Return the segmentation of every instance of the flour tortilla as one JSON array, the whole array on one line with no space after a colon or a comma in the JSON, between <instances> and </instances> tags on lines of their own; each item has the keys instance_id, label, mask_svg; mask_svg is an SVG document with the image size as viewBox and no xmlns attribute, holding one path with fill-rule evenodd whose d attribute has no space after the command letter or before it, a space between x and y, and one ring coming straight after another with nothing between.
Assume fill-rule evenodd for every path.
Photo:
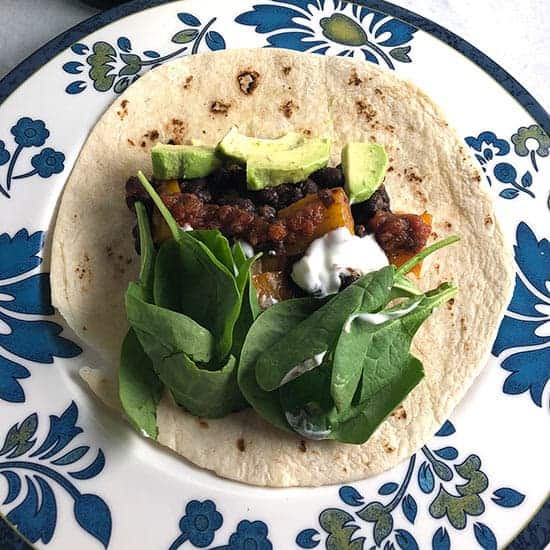
<instances>
[{"instance_id":1,"label":"flour tortilla","mask_svg":"<svg viewBox=\"0 0 550 550\"><path fill-rule=\"evenodd\" d=\"M495 217L490 198L482 188L480 175L460 140L432 100L416 86L370 63L273 49L227 51L190 56L165 65L146 74L114 102L90 134L71 175L63 195L53 241L51 278L54 304L79 336L105 356L106 367L101 370L84 369L83 376L99 396L116 407L116 371L121 341L127 329L122 297L129 282L137 278L139 259L134 251L131 230L135 219L125 206L124 182L140 169L151 173L150 149L157 141L183 143L198 138L208 145L215 145L233 124L248 136L277 137L292 130L333 139L332 164L338 164L342 145L349 141L375 141L385 146L391 162L385 182L395 211L433 214L433 239L458 233L462 241L426 260L419 286L430 289L445 280L456 282L461 290L452 304L444 305L423 325L414 341L412 352L423 361L427 376L363 446L348 445L330 441L309 441L275 430L250 409L216 420L199 419L184 412L165 396L158 410L159 442L195 463L227 478L261 486L312 486L353 481L383 472L413 454L439 427L452 411L482 368L512 287L511 256Z\"/></svg>"}]
</instances>

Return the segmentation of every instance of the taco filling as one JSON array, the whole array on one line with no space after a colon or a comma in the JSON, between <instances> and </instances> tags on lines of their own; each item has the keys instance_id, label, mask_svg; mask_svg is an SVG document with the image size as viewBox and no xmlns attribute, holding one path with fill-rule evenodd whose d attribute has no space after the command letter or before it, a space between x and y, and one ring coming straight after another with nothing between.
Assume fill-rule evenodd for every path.
<instances>
[{"instance_id":1,"label":"taco filling","mask_svg":"<svg viewBox=\"0 0 550 550\"><path fill-rule=\"evenodd\" d=\"M157 144L152 150L153 177L149 181L141 172L126 182L126 205L136 213L136 251L142 256L140 279L128 287L125 307L130 329L122 349L119 396L127 416L147 435L158 436L154 418L163 387L168 388L177 404L196 416L215 419L250 406L272 425L312 440L330 439L362 445L384 419L424 377L422 363L409 352L413 336L435 308L453 297L457 289L446 282L424 293L405 275L414 269L418 272L423 257L459 239L451 237L424 249L431 231L430 214L394 213L384 183L388 157L383 146L373 143L349 143L342 148L342 165L328 168L330 140L322 138L307 138L291 133L272 140L247 137L233 127L214 149L195 145ZM287 323L287 334L269 343L253 362L247 361L247 348L254 345L254 331L273 322ZM136 408L135 393L150 392L152 386L158 390ZM290 324L283 319L297 308L304 309ZM136 376L136 364L142 365L143 374ZM150 414L144 417L144 405Z\"/></svg>"}]
</instances>

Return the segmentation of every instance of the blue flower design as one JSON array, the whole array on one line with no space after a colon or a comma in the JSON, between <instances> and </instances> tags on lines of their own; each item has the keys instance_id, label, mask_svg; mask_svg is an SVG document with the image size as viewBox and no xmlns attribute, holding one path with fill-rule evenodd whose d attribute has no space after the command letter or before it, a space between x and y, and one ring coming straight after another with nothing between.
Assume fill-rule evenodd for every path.
<instances>
[{"instance_id":1,"label":"blue flower design","mask_svg":"<svg viewBox=\"0 0 550 550\"><path fill-rule=\"evenodd\" d=\"M319 514L319 525L326 534L325 548L347 548L357 550L380 548L387 550L419 550L419 546L412 530L421 505L435 519L445 520L446 525L460 531L467 527L468 518L482 515L485 511L484 493L488 490L488 479L482 468L481 459L474 453L461 460L457 450L450 445L433 451L426 444L416 455L411 456L401 482L386 482L379 487L378 494L389 498L369 501L353 486L344 486L339 489L338 494L343 503L352 509L348 511L340 508L327 508ZM501 507L510 508L522 505L525 495L509 487L503 487L493 492L492 502ZM484 549L497 547L496 537L491 529L483 523L477 522L473 526L473 538ZM318 529L309 528L301 531L294 540L300 548L314 548L322 544L318 537L325 536ZM446 528L441 526L432 534L432 548L436 550L448 550L451 546L451 537ZM451 421L446 421L435 436L440 438L452 436L456 431ZM415 479L426 503L419 502L410 492ZM360 536L365 525L373 531L371 536ZM399 508L404 519L394 514ZM365 522L361 526L358 520Z\"/></svg>"},{"instance_id":2,"label":"blue flower design","mask_svg":"<svg viewBox=\"0 0 550 550\"><path fill-rule=\"evenodd\" d=\"M495 156L504 156L510 153L510 144L504 139L499 139L494 132L487 131L480 134L477 138L470 136L465 139L466 143L473 149L481 154L483 156L479 160L483 163L490 160Z\"/></svg>"},{"instance_id":3,"label":"blue flower design","mask_svg":"<svg viewBox=\"0 0 550 550\"><path fill-rule=\"evenodd\" d=\"M409 56L412 47L408 44L413 38L416 28L380 12L338 0L281 0L277 3L255 5L252 10L239 15L235 19L238 23L255 27L256 33L267 34L267 42L269 46L287 48L306 52L353 57L357 54L374 63L384 63L390 68L395 69L394 61L407 63L412 61Z\"/></svg>"},{"instance_id":4,"label":"blue flower design","mask_svg":"<svg viewBox=\"0 0 550 550\"><path fill-rule=\"evenodd\" d=\"M522 193L534 198L535 194L529 189L533 182L533 177L530 171L526 171L518 182L518 171L510 162L499 162L494 164L499 158L510 154L511 150L510 144L507 140L498 138L494 132L487 131L481 133L477 138L472 136L465 138L466 143L476 152L475 155L482 167L483 172L486 173L489 186L493 183L491 177L492 175L501 183L512 186L502 189L499 193L499 197L510 200L514 199Z\"/></svg>"},{"instance_id":5,"label":"blue flower design","mask_svg":"<svg viewBox=\"0 0 550 550\"><path fill-rule=\"evenodd\" d=\"M523 394L528 391L532 400L537 406L542 407L542 396L545 388L550 380L550 242L546 239L538 240L532 229L523 222L518 225L516 233L515 258L517 269L516 282L512 300L500 328L492 351L500 360L501 367L510 373L503 386L504 393L511 395Z\"/></svg>"},{"instance_id":6,"label":"blue flower design","mask_svg":"<svg viewBox=\"0 0 550 550\"><path fill-rule=\"evenodd\" d=\"M8 163L4 184L0 183L0 194L7 198L11 198L10 192L12 184L15 180L19 180L38 175L43 178L48 178L55 174L61 173L64 169L65 155L48 147L32 157L31 162L33 169L17 175L15 173L21 153L25 148L40 147L48 140L50 133L43 120L34 120L28 117L22 117L11 129L16 146L11 154L4 141L0 140L0 167Z\"/></svg>"},{"instance_id":7,"label":"blue flower design","mask_svg":"<svg viewBox=\"0 0 550 550\"><path fill-rule=\"evenodd\" d=\"M186 542L198 548L204 548L212 544L217 530L223 525L223 517L217 510L215 504L210 500L201 501L193 500L186 505L185 514L180 520L179 525L181 533L170 546L169 550L176 550ZM230 537L228 545L218 546L210 550L272 550L272 544L268 538L268 527L263 521L255 521L241 520L238 525L236 530Z\"/></svg>"},{"instance_id":8,"label":"blue flower design","mask_svg":"<svg viewBox=\"0 0 550 550\"><path fill-rule=\"evenodd\" d=\"M223 520L221 514L217 511L214 503L210 500L206 500L202 502L195 500L188 502L185 510L186 514L179 522L179 527L182 533L178 539L170 548L175 548L188 539L195 547L204 548L211 544L214 539L216 531L221 527Z\"/></svg>"},{"instance_id":9,"label":"blue flower design","mask_svg":"<svg viewBox=\"0 0 550 550\"><path fill-rule=\"evenodd\" d=\"M271 542L267 539L268 531L267 525L261 521L257 521L251 522L247 520L242 520L237 527L237 531L231 535L229 542L230 550L248 550L249 548L253 548L257 550L272 550L273 547Z\"/></svg>"},{"instance_id":10,"label":"blue flower design","mask_svg":"<svg viewBox=\"0 0 550 550\"><path fill-rule=\"evenodd\" d=\"M11 156L9 152L9 151L6 150L4 141L0 140L0 166L6 164L9 160Z\"/></svg>"},{"instance_id":11,"label":"blue flower design","mask_svg":"<svg viewBox=\"0 0 550 550\"><path fill-rule=\"evenodd\" d=\"M37 173L43 178L48 178L55 174L61 173L64 169L65 155L50 148L45 148L38 154L32 157L31 162Z\"/></svg>"},{"instance_id":12,"label":"blue flower design","mask_svg":"<svg viewBox=\"0 0 550 550\"><path fill-rule=\"evenodd\" d=\"M11 128L11 132L14 137L17 144L22 147L38 147L43 146L50 134L42 120L34 120L28 117L23 117L18 121L16 125Z\"/></svg>"},{"instance_id":13,"label":"blue flower design","mask_svg":"<svg viewBox=\"0 0 550 550\"><path fill-rule=\"evenodd\" d=\"M12 237L5 233L0 236L0 399L10 402L24 402L25 396L20 380L28 378L30 374L28 368L7 357L2 356L2 349L18 357L35 362L52 364L54 357L73 357L82 352L78 346L60 335L62 328L58 324L44 320L40 317L53 315L54 311L51 303L48 273L35 273L42 261L39 255L44 243L44 232L29 233L23 228ZM18 314L26 315L23 321Z\"/></svg>"},{"instance_id":14,"label":"blue flower design","mask_svg":"<svg viewBox=\"0 0 550 550\"><path fill-rule=\"evenodd\" d=\"M9 505L19 501L6 515L6 519L13 525L32 543L40 541L44 544L50 542L54 534L58 519L57 497L54 487L62 489L73 502L73 514L79 526L107 548L111 537L112 521L109 507L99 495L82 493L76 486L77 482L88 480L100 474L105 465L105 457L100 448L93 460L85 465L77 465L89 454L90 446L79 446L67 448L83 431L77 424L78 416L77 406L73 401L60 416L51 415L49 429L45 437L40 440L36 435L39 423L38 413L31 414L18 424L14 424L6 433L0 453L0 473L7 485L7 495L2 504ZM23 480L26 484L23 500L17 498L23 493Z\"/></svg>"}]
</instances>

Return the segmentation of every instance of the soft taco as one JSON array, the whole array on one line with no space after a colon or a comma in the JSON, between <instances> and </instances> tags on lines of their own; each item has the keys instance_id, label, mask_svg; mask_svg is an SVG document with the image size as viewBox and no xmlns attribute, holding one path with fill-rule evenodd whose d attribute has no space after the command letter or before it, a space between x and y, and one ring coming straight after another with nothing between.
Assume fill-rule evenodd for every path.
<instances>
[{"instance_id":1,"label":"soft taco","mask_svg":"<svg viewBox=\"0 0 550 550\"><path fill-rule=\"evenodd\" d=\"M51 275L53 302L77 334L105 357L104 369L83 369L82 376L102 400L123 410L136 429L198 465L226 478L263 486L312 486L360 479L386 470L415 452L447 418L482 368L511 289L511 258L479 174L461 141L432 100L414 85L370 63L273 49L228 51L186 57L150 71L115 101L90 133L63 193L53 239Z\"/></svg>"}]
</instances>

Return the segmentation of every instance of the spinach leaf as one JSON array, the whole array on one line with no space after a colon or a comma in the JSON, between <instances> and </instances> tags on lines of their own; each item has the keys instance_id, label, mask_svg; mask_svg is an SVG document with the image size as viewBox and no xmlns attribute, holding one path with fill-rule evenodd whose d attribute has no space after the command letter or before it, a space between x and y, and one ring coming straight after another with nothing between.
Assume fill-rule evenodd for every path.
<instances>
[{"instance_id":1,"label":"spinach leaf","mask_svg":"<svg viewBox=\"0 0 550 550\"><path fill-rule=\"evenodd\" d=\"M179 240L169 240L163 244L158 254L155 269L154 298L157 305L186 315L211 332L218 343L216 360L220 363L224 361L232 346L233 329L239 314L241 299L235 278L224 265L217 260L204 244L183 233Z\"/></svg>"},{"instance_id":2,"label":"spinach leaf","mask_svg":"<svg viewBox=\"0 0 550 550\"><path fill-rule=\"evenodd\" d=\"M166 222L172 234L173 238L177 240L184 233L181 229L172 215L154 188L141 171L139 171L137 176L140 182L151 198Z\"/></svg>"},{"instance_id":3,"label":"spinach leaf","mask_svg":"<svg viewBox=\"0 0 550 550\"><path fill-rule=\"evenodd\" d=\"M287 331L286 336L278 341L258 358L256 369L256 378L261 388L267 391L271 391L281 386L287 375L297 364L333 348L347 318L356 311L374 311L385 305L388 301L393 282L394 266L388 266L377 271L367 274L335 296L319 309L297 326Z\"/></svg>"},{"instance_id":4,"label":"spinach leaf","mask_svg":"<svg viewBox=\"0 0 550 550\"><path fill-rule=\"evenodd\" d=\"M126 295L126 306L127 318L147 353L155 363L160 359L168 355L182 352L187 354L196 361L206 363L211 361L215 352L215 340L211 333L186 315L148 303L144 300L140 288L134 283L130 283Z\"/></svg>"},{"instance_id":5,"label":"spinach leaf","mask_svg":"<svg viewBox=\"0 0 550 550\"><path fill-rule=\"evenodd\" d=\"M237 272L237 276L236 280L238 289L241 296L241 304L240 313L235 325L233 333L233 343L231 352L235 357L239 358L247 334L252 324L261 311L259 306L256 292L251 279L251 266L260 256L260 254L247 259L240 244L236 243L233 247L232 252Z\"/></svg>"},{"instance_id":6,"label":"spinach leaf","mask_svg":"<svg viewBox=\"0 0 550 550\"><path fill-rule=\"evenodd\" d=\"M424 375L422 365L415 357L408 355L397 375L386 378L381 390L369 399L356 404L342 412L337 410L329 394L331 379L330 362L324 362L320 367L309 372L279 389L281 402L285 417L290 423L294 431L310 439L332 439L345 443L362 444L367 440L383 421L420 381Z\"/></svg>"},{"instance_id":7,"label":"spinach leaf","mask_svg":"<svg viewBox=\"0 0 550 550\"><path fill-rule=\"evenodd\" d=\"M139 281L145 297L146 301L153 301L153 295L154 269L156 255L149 222L145 206L140 202L136 202L135 207L138 224L140 243L140 266Z\"/></svg>"},{"instance_id":8,"label":"spinach leaf","mask_svg":"<svg viewBox=\"0 0 550 550\"><path fill-rule=\"evenodd\" d=\"M185 233L190 236L203 243L217 260L223 265L224 265L231 274L235 274L235 265L231 249L227 238L218 230L194 230Z\"/></svg>"},{"instance_id":9,"label":"spinach leaf","mask_svg":"<svg viewBox=\"0 0 550 550\"><path fill-rule=\"evenodd\" d=\"M149 437L156 439L158 432L156 422L156 411L162 395L162 384L153 369L152 362L144 351L133 330L130 329L123 342L121 350L120 368L118 372L119 386L119 398L124 411L137 430L144 432Z\"/></svg>"},{"instance_id":10,"label":"spinach leaf","mask_svg":"<svg viewBox=\"0 0 550 550\"><path fill-rule=\"evenodd\" d=\"M420 296L424 293L403 273L396 273L394 279L392 290L389 301L398 298L407 297Z\"/></svg>"},{"instance_id":11,"label":"spinach leaf","mask_svg":"<svg viewBox=\"0 0 550 550\"><path fill-rule=\"evenodd\" d=\"M420 381L424 375L422 363L410 354L401 367L399 374L388 380L379 392L350 410L345 417L341 417L332 428L332 438L344 443L361 444L368 440L374 432L384 420L405 398Z\"/></svg>"},{"instance_id":12,"label":"spinach leaf","mask_svg":"<svg viewBox=\"0 0 550 550\"><path fill-rule=\"evenodd\" d=\"M185 353L175 353L155 362L155 366L159 375L165 384L170 390L176 402L187 409L193 415L210 418L216 418L225 416L230 413L245 408L247 404L241 393L237 381L237 360L231 355L221 369L214 371L199 368Z\"/></svg>"},{"instance_id":13,"label":"spinach leaf","mask_svg":"<svg viewBox=\"0 0 550 550\"><path fill-rule=\"evenodd\" d=\"M451 298L456 292L455 287L445 284L437 289L421 297L416 297L391 308L382 311L380 321L387 317L386 321L376 324L360 318L354 320L353 316L347 321L335 347L331 387L330 391L338 410L342 411L350 406L361 378L360 402L369 399L381 390L388 378L398 376L408 356L413 337L423 322L429 317L436 306Z\"/></svg>"},{"instance_id":14,"label":"spinach leaf","mask_svg":"<svg viewBox=\"0 0 550 550\"><path fill-rule=\"evenodd\" d=\"M291 330L305 320L323 305L327 301L311 298L301 298L288 300L275 304L262 313L256 320L248 332L241 354L238 372L238 381L240 389L248 402L262 417L273 425L284 430L291 431L281 407L278 392L267 392L260 387L256 379L255 371L257 360L265 350L271 347Z\"/></svg>"},{"instance_id":15,"label":"spinach leaf","mask_svg":"<svg viewBox=\"0 0 550 550\"><path fill-rule=\"evenodd\" d=\"M151 361L143 349L133 330L130 329L122 344L118 375L119 383L119 398L124 411L130 420L138 430L144 431L149 437L156 438L157 434L156 419L156 410L162 394L162 384L155 372ZM141 257L140 276L140 285L135 285L135 292L144 300L152 300L155 254L148 217L144 205L138 202L135 206L139 230Z\"/></svg>"}]
</instances>

